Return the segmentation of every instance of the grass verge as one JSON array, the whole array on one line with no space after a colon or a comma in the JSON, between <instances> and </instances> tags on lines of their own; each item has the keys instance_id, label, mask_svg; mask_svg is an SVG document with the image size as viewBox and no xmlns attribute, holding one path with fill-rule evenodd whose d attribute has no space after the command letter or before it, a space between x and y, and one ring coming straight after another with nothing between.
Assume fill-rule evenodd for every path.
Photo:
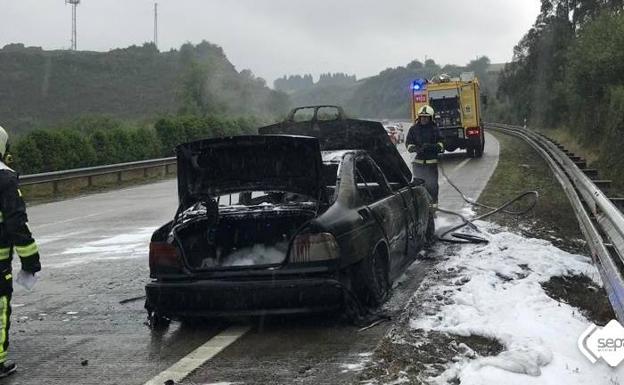
<instances>
[{"instance_id":1,"label":"grass verge","mask_svg":"<svg viewBox=\"0 0 624 385\"><path fill-rule=\"evenodd\" d=\"M612 185L607 195L614 197L624 197L624 172L623 174L624 165L617 167L609 166L604 160L599 146L589 147L580 143L569 131L564 128L540 130L540 132L552 139L564 145L567 150L586 159L588 168L594 168L600 171L600 176L612 180Z\"/></svg>"},{"instance_id":2,"label":"grass verge","mask_svg":"<svg viewBox=\"0 0 624 385\"><path fill-rule=\"evenodd\" d=\"M540 199L536 207L528 217L511 217L504 214L498 214L491 218L494 222L520 232L524 235L549 240L557 247L571 252L586 255L590 254L583 239L575 214L565 194L553 173L545 162L530 146L520 139L504 134L494 133L500 144L501 151L498 166L480 198L481 202L499 204L518 192L530 189L539 191ZM567 303L577 308L588 318L598 324L603 324L615 318L605 291L586 276L566 276L564 277L554 277L542 285L546 293L555 300Z\"/></svg>"},{"instance_id":3,"label":"grass verge","mask_svg":"<svg viewBox=\"0 0 624 385\"><path fill-rule=\"evenodd\" d=\"M548 281L543 283L542 286L546 293L552 298L560 302L564 302L579 309L583 315L596 324L603 326L607 324L610 320L615 319L615 315L602 288L597 285L588 277L584 275L576 275L574 276L553 277Z\"/></svg>"},{"instance_id":4,"label":"grass verge","mask_svg":"<svg viewBox=\"0 0 624 385\"><path fill-rule=\"evenodd\" d=\"M544 160L527 143L515 137L494 132L493 134L498 140L500 144L500 156L498 166L480 197L478 201L496 207L522 191L534 190L539 193L539 200L534 210L525 216L516 217L501 213L489 218L493 221L529 237L534 237L548 240L561 249L576 253L587 254L584 241L574 212L558 181ZM521 207L510 207L515 210Z\"/></svg>"}]
</instances>

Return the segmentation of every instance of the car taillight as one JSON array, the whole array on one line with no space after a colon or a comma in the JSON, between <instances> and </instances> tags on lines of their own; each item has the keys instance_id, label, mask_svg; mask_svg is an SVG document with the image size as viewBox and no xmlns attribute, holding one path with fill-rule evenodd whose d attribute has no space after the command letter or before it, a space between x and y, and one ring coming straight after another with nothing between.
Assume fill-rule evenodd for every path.
<instances>
[{"instance_id":1,"label":"car taillight","mask_svg":"<svg viewBox=\"0 0 624 385\"><path fill-rule=\"evenodd\" d=\"M150 242L149 263L150 269L174 268L178 269L181 265L180 260L178 256L176 248L168 243L164 242Z\"/></svg>"},{"instance_id":2,"label":"car taillight","mask_svg":"<svg viewBox=\"0 0 624 385\"><path fill-rule=\"evenodd\" d=\"M339 257L339 248L335 238L331 233L317 233L315 234L299 234L293 241L289 256L289 262L294 263L300 263L322 261L336 259Z\"/></svg>"},{"instance_id":3,"label":"car taillight","mask_svg":"<svg viewBox=\"0 0 624 385\"><path fill-rule=\"evenodd\" d=\"M476 127L478 128L471 128L467 129L467 136L476 136L480 135L480 128Z\"/></svg>"}]
</instances>

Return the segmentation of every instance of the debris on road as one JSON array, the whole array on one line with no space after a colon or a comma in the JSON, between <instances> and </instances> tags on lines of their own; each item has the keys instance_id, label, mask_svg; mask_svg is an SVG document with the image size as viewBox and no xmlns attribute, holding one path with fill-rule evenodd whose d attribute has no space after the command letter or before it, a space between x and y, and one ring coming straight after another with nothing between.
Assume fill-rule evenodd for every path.
<instances>
[{"instance_id":1,"label":"debris on road","mask_svg":"<svg viewBox=\"0 0 624 385\"><path fill-rule=\"evenodd\" d=\"M121 304L125 304L142 300L143 300L147 297L144 295L136 297L125 299L118 302Z\"/></svg>"}]
</instances>

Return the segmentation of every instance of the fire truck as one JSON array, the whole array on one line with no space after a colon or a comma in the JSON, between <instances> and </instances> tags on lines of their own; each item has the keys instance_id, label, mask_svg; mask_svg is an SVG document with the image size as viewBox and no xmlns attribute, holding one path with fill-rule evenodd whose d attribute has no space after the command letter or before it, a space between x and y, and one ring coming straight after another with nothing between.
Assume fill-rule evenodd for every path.
<instances>
[{"instance_id":1,"label":"fire truck","mask_svg":"<svg viewBox=\"0 0 624 385\"><path fill-rule=\"evenodd\" d=\"M452 152L458 149L466 149L468 157L479 157L483 155L485 140L482 119L482 104L479 81L472 72L464 73L458 78L452 78L447 75L440 75L431 80L421 79L415 80L412 84L412 117L415 122L417 118L417 112L423 105L430 105L435 111L434 120L440 129L446 151Z\"/></svg>"}]
</instances>

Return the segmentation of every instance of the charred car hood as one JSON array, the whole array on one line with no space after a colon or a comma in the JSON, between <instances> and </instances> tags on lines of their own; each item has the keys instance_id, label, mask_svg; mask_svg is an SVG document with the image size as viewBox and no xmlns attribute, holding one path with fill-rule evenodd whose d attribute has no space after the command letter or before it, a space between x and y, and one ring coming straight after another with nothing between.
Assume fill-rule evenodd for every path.
<instances>
[{"instance_id":1,"label":"charred car hood","mask_svg":"<svg viewBox=\"0 0 624 385\"><path fill-rule=\"evenodd\" d=\"M207 196L214 197L225 194L246 191L283 191L303 194L317 199L321 193L320 176L322 163L319 139L310 137L278 135L255 135L203 140L182 144L176 147L178 178L178 191L181 206L189 206Z\"/></svg>"},{"instance_id":2,"label":"charred car hood","mask_svg":"<svg viewBox=\"0 0 624 385\"><path fill-rule=\"evenodd\" d=\"M381 123L373 121L343 118L334 120L316 120L301 122L289 120L279 123L259 128L260 135L276 134L303 135L318 138L322 151L345 150L366 150L382 170L390 182L409 182L412 178L411 172L395 146L393 145Z\"/></svg>"}]
</instances>

